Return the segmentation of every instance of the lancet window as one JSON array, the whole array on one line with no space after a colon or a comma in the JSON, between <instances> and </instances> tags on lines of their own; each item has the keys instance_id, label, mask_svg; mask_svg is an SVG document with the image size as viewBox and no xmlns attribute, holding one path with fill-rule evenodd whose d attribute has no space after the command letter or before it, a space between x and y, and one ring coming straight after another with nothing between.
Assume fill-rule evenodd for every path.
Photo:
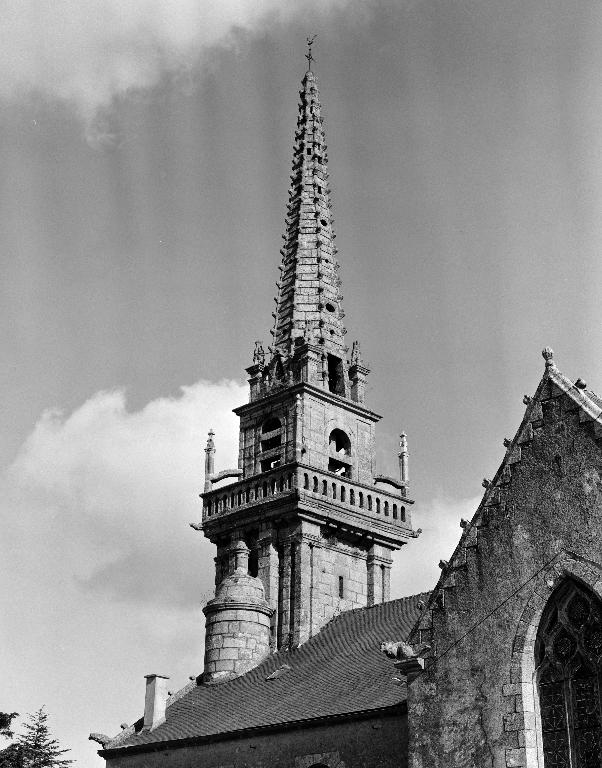
<instances>
[{"instance_id":1,"label":"lancet window","mask_svg":"<svg viewBox=\"0 0 602 768\"><path fill-rule=\"evenodd\" d=\"M570 580L559 587L551 597L542 617L535 645L536 671L544 762L545 768L602 768L602 701L601 697L602 659L602 604L593 593Z\"/></svg>"}]
</instances>

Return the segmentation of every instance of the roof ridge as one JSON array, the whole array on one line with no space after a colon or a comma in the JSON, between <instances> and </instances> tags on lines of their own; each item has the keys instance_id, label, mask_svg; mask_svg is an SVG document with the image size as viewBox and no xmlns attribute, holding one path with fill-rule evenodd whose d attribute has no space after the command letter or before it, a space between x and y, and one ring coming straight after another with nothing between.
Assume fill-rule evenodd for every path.
<instances>
[{"instance_id":1,"label":"roof ridge","mask_svg":"<svg viewBox=\"0 0 602 768\"><path fill-rule=\"evenodd\" d=\"M523 401L526 406L522 420L512 440L504 439L505 454L492 480L483 479L484 494L470 521L461 520L462 533L449 561L440 561L441 574L429 598L427 609L417 621L410 634L410 639L415 639L418 632L429 631L432 624L431 614L435 606L443 604L445 589L456 586L456 571L467 566L467 548L478 546L479 529L487 526L489 522L488 515L490 510L505 507L504 488L511 480L511 466L521 461L522 447L533 439L533 430L543 423L543 402L563 394L571 398L585 416L580 415L580 423L595 422L594 439L602 439L602 403L596 403L584 383L577 379L574 383L555 366L553 349L547 347L541 352L547 365L532 398L525 394ZM559 389L555 395L550 389L548 397L542 397L550 385Z\"/></svg>"}]
</instances>

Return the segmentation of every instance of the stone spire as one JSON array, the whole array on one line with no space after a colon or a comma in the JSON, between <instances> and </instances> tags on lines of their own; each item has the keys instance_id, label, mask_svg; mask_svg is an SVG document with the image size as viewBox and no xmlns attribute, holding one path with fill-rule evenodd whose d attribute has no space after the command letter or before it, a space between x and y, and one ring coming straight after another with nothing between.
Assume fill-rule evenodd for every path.
<instances>
[{"instance_id":1,"label":"stone spire","mask_svg":"<svg viewBox=\"0 0 602 768\"><path fill-rule=\"evenodd\" d=\"M344 359L346 354L339 279L338 274L328 178L326 144L317 82L314 74L309 68L303 77L294 145L292 171L281 264L273 332L273 349L286 357L294 352L295 339L322 345L323 351Z\"/></svg>"}]
</instances>

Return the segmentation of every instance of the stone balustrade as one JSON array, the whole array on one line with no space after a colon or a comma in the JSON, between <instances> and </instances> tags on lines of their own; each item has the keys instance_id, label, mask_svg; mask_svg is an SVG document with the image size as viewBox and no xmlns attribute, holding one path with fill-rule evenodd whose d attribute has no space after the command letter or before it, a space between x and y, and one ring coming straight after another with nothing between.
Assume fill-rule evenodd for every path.
<instances>
[{"instance_id":1,"label":"stone balustrade","mask_svg":"<svg viewBox=\"0 0 602 768\"><path fill-rule=\"evenodd\" d=\"M373 514L376 517L388 518L388 522L410 528L406 513L406 501L403 497L364 485L333 473L321 471L298 464L289 464L255 476L203 493L203 522L211 518L220 517L236 510L262 503L271 498L283 498L287 496L322 500L326 499L350 510Z\"/></svg>"}]
</instances>

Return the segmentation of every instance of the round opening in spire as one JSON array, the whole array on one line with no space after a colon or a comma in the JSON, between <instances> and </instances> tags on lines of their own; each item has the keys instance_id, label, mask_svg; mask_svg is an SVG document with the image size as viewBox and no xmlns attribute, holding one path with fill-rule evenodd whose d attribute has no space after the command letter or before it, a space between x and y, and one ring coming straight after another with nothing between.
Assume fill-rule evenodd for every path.
<instances>
[{"instance_id":1,"label":"round opening in spire","mask_svg":"<svg viewBox=\"0 0 602 768\"><path fill-rule=\"evenodd\" d=\"M335 307L332 303L328 302L329 303L326 303L325 307L327 311L332 313L335 311Z\"/></svg>"}]
</instances>

